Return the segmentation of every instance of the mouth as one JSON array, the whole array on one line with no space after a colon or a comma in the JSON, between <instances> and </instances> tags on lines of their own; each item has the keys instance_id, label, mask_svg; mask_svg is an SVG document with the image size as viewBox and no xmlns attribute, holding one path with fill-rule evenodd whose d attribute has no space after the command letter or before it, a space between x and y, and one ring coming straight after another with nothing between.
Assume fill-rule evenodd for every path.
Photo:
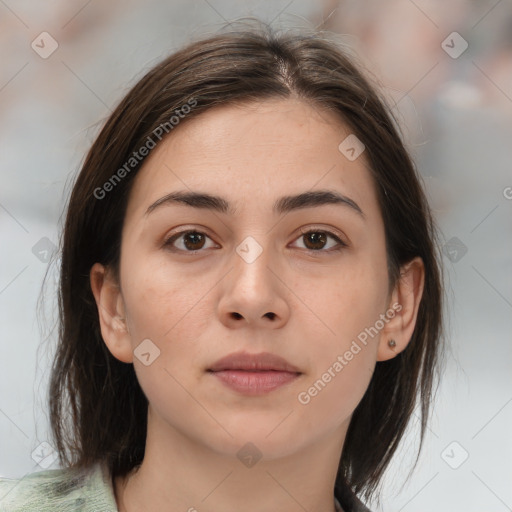
<instances>
[{"instance_id":1,"label":"mouth","mask_svg":"<svg viewBox=\"0 0 512 512\"><path fill-rule=\"evenodd\" d=\"M279 356L269 353L251 354L244 352L238 352L219 360L206 371L218 379L222 384L239 393L247 395L261 395L277 389L296 380L302 373L298 368Z\"/></svg>"}]
</instances>

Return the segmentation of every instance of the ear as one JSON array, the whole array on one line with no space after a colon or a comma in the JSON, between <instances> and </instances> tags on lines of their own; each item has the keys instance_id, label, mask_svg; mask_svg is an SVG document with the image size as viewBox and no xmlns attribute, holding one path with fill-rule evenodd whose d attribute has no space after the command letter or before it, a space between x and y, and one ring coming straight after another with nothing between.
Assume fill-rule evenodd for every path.
<instances>
[{"instance_id":1,"label":"ear","mask_svg":"<svg viewBox=\"0 0 512 512\"><path fill-rule=\"evenodd\" d=\"M384 361L392 358L405 349L410 341L415 327L418 312L423 292L425 275L423 260L417 257L401 267L400 276L391 294L386 315L389 320L381 332L377 357L377 361ZM390 347L388 343L391 339L395 340L396 346Z\"/></svg>"},{"instance_id":2,"label":"ear","mask_svg":"<svg viewBox=\"0 0 512 512\"><path fill-rule=\"evenodd\" d=\"M125 317L125 309L120 287L110 271L99 263L95 263L91 269L90 274L90 281L91 287L97 306L102 337L112 355L122 362L129 363L133 362L133 353L131 343L131 339Z\"/></svg>"}]
</instances>

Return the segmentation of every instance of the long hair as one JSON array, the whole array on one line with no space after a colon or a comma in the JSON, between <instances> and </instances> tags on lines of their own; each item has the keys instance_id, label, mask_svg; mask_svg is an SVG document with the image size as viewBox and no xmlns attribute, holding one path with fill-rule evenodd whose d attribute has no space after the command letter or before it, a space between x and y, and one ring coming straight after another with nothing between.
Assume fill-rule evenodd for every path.
<instances>
[{"instance_id":1,"label":"long hair","mask_svg":"<svg viewBox=\"0 0 512 512\"><path fill-rule=\"evenodd\" d=\"M379 206L384 222L390 284L397 282L401 265L419 255L425 265L425 285L412 338L406 349L390 360L377 363L367 391L352 416L339 464L334 495L346 487L366 498L372 498L418 404L421 417L420 452L430 410L441 353L442 327L442 295L440 259L435 225L416 170L397 129L390 107L333 34L305 29L278 32L263 23L193 41L160 62L139 80L108 118L89 151L72 189L61 239L61 262L59 292L59 341L50 377L49 400L52 434L63 465L80 468L99 462L107 463L112 476L122 476L141 463L144 456L148 402L138 382L132 365L119 362L108 350L101 336L97 308L90 286L89 271L97 261L118 273L121 233L130 188L145 158L129 159L165 126L165 136L172 136L173 116L185 122L216 106L278 98L298 97L318 108L334 112L366 146L365 154L377 191Z\"/></svg>"}]
</instances>

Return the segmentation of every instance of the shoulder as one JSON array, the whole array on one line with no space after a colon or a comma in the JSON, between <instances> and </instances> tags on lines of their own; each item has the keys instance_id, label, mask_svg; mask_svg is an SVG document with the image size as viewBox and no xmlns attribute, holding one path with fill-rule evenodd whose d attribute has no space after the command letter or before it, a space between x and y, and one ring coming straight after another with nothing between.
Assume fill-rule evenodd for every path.
<instances>
[{"instance_id":1,"label":"shoulder","mask_svg":"<svg viewBox=\"0 0 512 512\"><path fill-rule=\"evenodd\" d=\"M105 466L97 464L87 469L78 469L70 468L47 470L31 473L19 479L0 478L0 512L29 512L33 511L42 512L62 512L72 510L79 510L83 512L118 512L109 473Z\"/></svg>"}]
</instances>

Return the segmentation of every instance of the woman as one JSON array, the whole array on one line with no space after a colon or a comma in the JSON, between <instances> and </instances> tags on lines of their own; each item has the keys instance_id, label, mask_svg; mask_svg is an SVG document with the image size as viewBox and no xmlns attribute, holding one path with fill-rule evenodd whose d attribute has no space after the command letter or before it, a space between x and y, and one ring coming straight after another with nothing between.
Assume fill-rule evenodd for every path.
<instances>
[{"instance_id":1,"label":"woman","mask_svg":"<svg viewBox=\"0 0 512 512\"><path fill-rule=\"evenodd\" d=\"M422 417L421 440L425 431L439 356L442 324L441 282L435 228L420 182L386 105L335 39L320 32L275 33L267 27L247 27L193 42L154 67L131 90L109 118L89 152L71 193L62 240L59 343L50 384L50 410L54 441L64 469L41 471L18 481L1 481L2 510L190 511L368 511L361 501L378 498L377 487L402 437L418 400Z\"/></svg>"}]
</instances>

